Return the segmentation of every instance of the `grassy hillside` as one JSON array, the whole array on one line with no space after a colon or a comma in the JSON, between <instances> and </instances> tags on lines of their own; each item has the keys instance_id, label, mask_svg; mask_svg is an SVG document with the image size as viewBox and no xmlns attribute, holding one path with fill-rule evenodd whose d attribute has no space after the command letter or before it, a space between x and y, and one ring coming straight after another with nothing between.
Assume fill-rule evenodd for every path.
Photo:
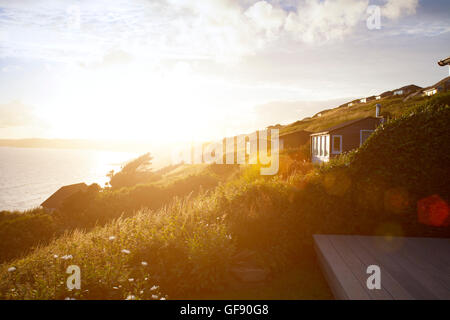
<instances>
[{"instance_id":1,"label":"grassy hillside","mask_svg":"<svg viewBox=\"0 0 450 320\"><path fill-rule=\"evenodd\" d=\"M321 233L393 236L431 236L450 237L448 206L449 189L442 181L449 176L448 139L450 132L450 94L438 96L417 107L402 106L407 113L380 128L359 150L346 155L324 166L307 169L293 159L286 171L275 177L260 177L257 166L247 166L213 189L177 199L164 207L154 210L142 209L126 218L119 218L91 231L74 231L23 257L0 266L0 299L61 299L67 297L83 298L124 299L132 296L137 299L184 298L292 298L329 299L331 296L314 257L312 246L312 235ZM231 270L238 254L249 250L255 254L255 263L270 271L270 276L262 286L255 289L234 280ZM82 269L82 290L69 292L65 289L65 268L70 264L76 264Z\"/></svg>"},{"instance_id":2,"label":"grassy hillside","mask_svg":"<svg viewBox=\"0 0 450 320\"><path fill-rule=\"evenodd\" d=\"M371 116L375 116L375 106L378 102L382 107L382 114L390 118L400 117L407 109L424 102L429 98L417 96L404 101L405 97L390 97L375 101L372 101L365 104L356 104L350 108L346 105L342 106L322 112L320 117L317 116L296 122L286 126L282 127L280 133L294 132L300 130L304 130L312 132L318 132L343 122L349 121Z\"/></svg>"},{"instance_id":3,"label":"grassy hillside","mask_svg":"<svg viewBox=\"0 0 450 320\"><path fill-rule=\"evenodd\" d=\"M151 182L118 188L106 188L102 189L97 185L92 185L84 192L79 192L66 199L61 208L52 214L41 209L36 209L23 212L0 212L0 262L15 258L30 252L34 247L48 243L52 239L60 236L65 232L76 229L88 230L96 226L102 225L120 217L132 216L137 210L144 208L155 210L169 203L175 197L181 197L207 190L214 188L220 183L228 180L231 176L239 171L239 167L235 166L199 165L194 168L187 168L183 166L175 166L150 174L146 173L141 175L136 179L135 175L131 173L132 181L143 181L147 179ZM128 173L123 180L130 181Z\"/></svg>"}]
</instances>

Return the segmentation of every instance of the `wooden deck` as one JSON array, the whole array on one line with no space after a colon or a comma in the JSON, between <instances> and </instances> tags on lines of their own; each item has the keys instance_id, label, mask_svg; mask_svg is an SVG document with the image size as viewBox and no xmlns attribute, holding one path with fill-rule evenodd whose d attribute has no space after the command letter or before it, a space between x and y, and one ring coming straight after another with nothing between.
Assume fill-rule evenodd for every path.
<instances>
[{"instance_id":1,"label":"wooden deck","mask_svg":"<svg viewBox=\"0 0 450 320\"><path fill-rule=\"evenodd\" d=\"M367 300L412 300L416 299L425 300L450 300L450 239L416 238L394 238L388 239L381 237L322 235L321 235L314 235L315 247L323 272L336 299ZM371 265L376 265L380 267L381 273L381 289L368 290L366 283L369 275L366 268Z\"/></svg>"}]
</instances>

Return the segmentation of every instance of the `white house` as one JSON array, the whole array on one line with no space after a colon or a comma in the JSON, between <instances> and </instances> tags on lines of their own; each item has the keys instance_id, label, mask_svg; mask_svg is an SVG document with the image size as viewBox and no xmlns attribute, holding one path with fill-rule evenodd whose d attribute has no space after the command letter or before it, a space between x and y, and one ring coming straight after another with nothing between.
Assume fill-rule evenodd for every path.
<instances>
[{"instance_id":1,"label":"white house","mask_svg":"<svg viewBox=\"0 0 450 320\"><path fill-rule=\"evenodd\" d=\"M403 95L404 93L404 92L401 88L401 90L394 91L393 95Z\"/></svg>"},{"instance_id":2,"label":"white house","mask_svg":"<svg viewBox=\"0 0 450 320\"><path fill-rule=\"evenodd\" d=\"M438 93L438 89L436 88L430 88L423 91L423 92L425 96L432 96Z\"/></svg>"}]
</instances>

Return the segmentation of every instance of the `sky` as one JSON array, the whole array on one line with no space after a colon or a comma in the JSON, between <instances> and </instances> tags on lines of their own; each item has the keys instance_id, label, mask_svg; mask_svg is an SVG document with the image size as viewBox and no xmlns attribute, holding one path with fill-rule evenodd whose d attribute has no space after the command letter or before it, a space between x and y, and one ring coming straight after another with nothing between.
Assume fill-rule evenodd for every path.
<instances>
[{"instance_id":1,"label":"sky","mask_svg":"<svg viewBox=\"0 0 450 320\"><path fill-rule=\"evenodd\" d=\"M429 86L448 76L448 70L437 65L437 61L450 56L450 0L275 0L271 1L227 0L0 0L0 138L122 139L149 141L162 144L177 141L205 141L264 128L269 125L290 123L353 99L376 94L410 84Z\"/></svg>"}]
</instances>

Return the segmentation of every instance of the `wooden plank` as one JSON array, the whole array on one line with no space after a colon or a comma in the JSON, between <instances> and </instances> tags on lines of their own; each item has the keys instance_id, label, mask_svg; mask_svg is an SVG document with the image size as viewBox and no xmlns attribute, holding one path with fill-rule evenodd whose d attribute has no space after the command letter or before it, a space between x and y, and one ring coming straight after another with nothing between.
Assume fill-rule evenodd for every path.
<instances>
[{"instance_id":1,"label":"wooden plank","mask_svg":"<svg viewBox=\"0 0 450 320\"><path fill-rule=\"evenodd\" d=\"M356 253L351 249L346 240L349 237L343 236L330 236L329 239L336 250L352 272L356 278L360 281L361 285L366 293L373 299L380 300L392 300L393 298L391 294L383 287L380 289L369 290L367 287L367 278L370 276L366 273L367 267L372 264L364 264L358 256L362 253L357 250ZM382 282L383 284L384 278Z\"/></svg>"},{"instance_id":2,"label":"wooden plank","mask_svg":"<svg viewBox=\"0 0 450 320\"><path fill-rule=\"evenodd\" d=\"M377 257L373 255L363 247L361 245L359 241L355 241L354 237L350 236L342 236L345 245L346 245L357 254L358 257L363 263L366 267L370 265L376 265L380 266L381 272L381 282L382 288L386 290L391 295L392 299L399 300L410 300L414 299L412 295L393 277L377 258Z\"/></svg>"},{"instance_id":3,"label":"wooden plank","mask_svg":"<svg viewBox=\"0 0 450 320\"><path fill-rule=\"evenodd\" d=\"M380 245L376 242L381 240L381 237L373 237L355 236L355 240L360 242L367 250L372 252L372 254L377 256L384 269L386 269L415 299L426 300L434 300L439 298L427 286L417 280L415 275L411 273L409 267L399 263L398 259L395 259L395 255L391 254L386 250L381 250Z\"/></svg>"},{"instance_id":4,"label":"wooden plank","mask_svg":"<svg viewBox=\"0 0 450 320\"><path fill-rule=\"evenodd\" d=\"M340 256L333 246L327 235L314 235L315 244L317 249L318 256L325 274L329 282L331 288L334 294L337 299L365 300L369 300L371 299L352 272Z\"/></svg>"},{"instance_id":5,"label":"wooden plank","mask_svg":"<svg viewBox=\"0 0 450 320\"><path fill-rule=\"evenodd\" d=\"M444 267L449 271L450 265L450 239L425 238L409 238L409 243L420 248L424 252L427 254L428 260L435 263L439 268Z\"/></svg>"},{"instance_id":6,"label":"wooden plank","mask_svg":"<svg viewBox=\"0 0 450 320\"><path fill-rule=\"evenodd\" d=\"M404 255L412 263L416 264L416 266L420 268L436 280L439 281L450 293L450 265L446 265L442 260L437 259L437 257L441 257L450 252L450 241L448 241L448 249L443 251L435 247L433 242L423 238L419 239L422 241L414 241L417 239L409 238L404 243L405 250ZM444 241L445 244L445 239L441 239Z\"/></svg>"}]
</instances>

